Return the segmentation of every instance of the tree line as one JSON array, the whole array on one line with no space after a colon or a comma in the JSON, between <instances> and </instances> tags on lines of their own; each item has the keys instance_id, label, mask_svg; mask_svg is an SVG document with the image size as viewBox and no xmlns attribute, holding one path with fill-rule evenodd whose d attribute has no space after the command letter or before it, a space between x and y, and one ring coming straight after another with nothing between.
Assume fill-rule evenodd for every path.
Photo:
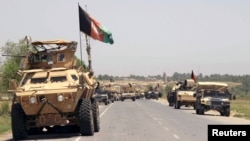
<instances>
[{"instance_id":1,"label":"tree line","mask_svg":"<svg viewBox=\"0 0 250 141\"><path fill-rule=\"evenodd\" d=\"M19 40L18 44L12 41L7 41L4 46L1 47L1 51L3 54L1 55L7 55L4 62L1 58L0 63L0 92L6 92L8 89L8 83L10 79L15 79L20 80L20 76L17 73L18 70L20 66L20 57L24 56L25 54L28 50L27 46L23 40ZM250 95L250 75L238 75L222 74L218 74L204 75L200 73L196 75L198 81L208 81L229 82L238 83L240 84L233 87L230 87L230 91L233 93L240 95ZM97 77L98 80L112 80L117 81L115 80L131 79L143 81L154 80L161 80L165 83L180 81L191 78L191 73L180 73L176 72L171 76L167 76L165 71L163 74L144 76L137 75L131 74L128 76L115 76L107 74L99 74ZM85 62L76 57L78 66L81 64L85 67L86 67ZM166 89L167 91L170 89L168 85Z\"/></svg>"}]
</instances>

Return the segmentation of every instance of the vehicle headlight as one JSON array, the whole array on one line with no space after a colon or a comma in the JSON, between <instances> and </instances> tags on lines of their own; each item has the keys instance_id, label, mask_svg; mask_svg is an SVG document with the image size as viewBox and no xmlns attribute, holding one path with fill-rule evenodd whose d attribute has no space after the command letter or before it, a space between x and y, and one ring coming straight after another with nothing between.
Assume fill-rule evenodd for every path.
<instances>
[{"instance_id":1,"label":"vehicle headlight","mask_svg":"<svg viewBox=\"0 0 250 141\"><path fill-rule=\"evenodd\" d=\"M58 95L57 100L60 102L64 101L64 99L65 99L63 95Z\"/></svg>"},{"instance_id":2,"label":"vehicle headlight","mask_svg":"<svg viewBox=\"0 0 250 141\"><path fill-rule=\"evenodd\" d=\"M31 96L29 99L29 101L32 105L33 104L37 103L37 100L35 96Z\"/></svg>"}]
</instances>

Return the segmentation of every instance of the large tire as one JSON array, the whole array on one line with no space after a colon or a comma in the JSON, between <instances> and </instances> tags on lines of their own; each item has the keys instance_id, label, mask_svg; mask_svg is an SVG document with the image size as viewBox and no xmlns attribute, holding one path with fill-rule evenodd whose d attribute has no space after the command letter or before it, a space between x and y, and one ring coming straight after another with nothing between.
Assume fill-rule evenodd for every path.
<instances>
[{"instance_id":1,"label":"large tire","mask_svg":"<svg viewBox=\"0 0 250 141\"><path fill-rule=\"evenodd\" d=\"M200 111L199 113L199 109L196 108L195 110L197 115L198 114L199 116Z\"/></svg>"},{"instance_id":2,"label":"large tire","mask_svg":"<svg viewBox=\"0 0 250 141\"><path fill-rule=\"evenodd\" d=\"M175 107L175 109L180 109L180 101L176 100Z\"/></svg>"},{"instance_id":3,"label":"large tire","mask_svg":"<svg viewBox=\"0 0 250 141\"><path fill-rule=\"evenodd\" d=\"M93 114L91 104L91 100L89 99L85 99L83 98L80 104L79 111L78 111L80 131L81 135L91 136L94 135L94 125Z\"/></svg>"},{"instance_id":4,"label":"large tire","mask_svg":"<svg viewBox=\"0 0 250 141\"><path fill-rule=\"evenodd\" d=\"M94 130L95 132L99 132L100 130L100 123L99 108L98 104L95 99L92 103L92 108L94 120Z\"/></svg>"},{"instance_id":5,"label":"large tire","mask_svg":"<svg viewBox=\"0 0 250 141\"><path fill-rule=\"evenodd\" d=\"M14 140L22 140L27 138L28 137L28 133L26 128L25 125L25 114L22 108L20 103L16 103L12 105L11 116L12 135Z\"/></svg>"},{"instance_id":6,"label":"large tire","mask_svg":"<svg viewBox=\"0 0 250 141\"><path fill-rule=\"evenodd\" d=\"M224 110L224 116L225 116L229 117L230 115L230 107L226 107Z\"/></svg>"},{"instance_id":7,"label":"large tire","mask_svg":"<svg viewBox=\"0 0 250 141\"><path fill-rule=\"evenodd\" d=\"M137 99L134 97L133 96L132 101L135 101Z\"/></svg>"},{"instance_id":8,"label":"large tire","mask_svg":"<svg viewBox=\"0 0 250 141\"><path fill-rule=\"evenodd\" d=\"M205 111L205 109L202 105L199 110L199 115L204 115Z\"/></svg>"}]
</instances>

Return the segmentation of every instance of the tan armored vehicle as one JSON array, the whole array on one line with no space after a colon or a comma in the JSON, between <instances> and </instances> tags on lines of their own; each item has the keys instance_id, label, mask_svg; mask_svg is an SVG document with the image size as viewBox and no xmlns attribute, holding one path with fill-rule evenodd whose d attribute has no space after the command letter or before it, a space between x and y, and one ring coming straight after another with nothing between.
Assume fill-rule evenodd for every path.
<instances>
[{"instance_id":1,"label":"tan armored vehicle","mask_svg":"<svg viewBox=\"0 0 250 141\"><path fill-rule=\"evenodd\" d=\"M204 112L211 110L214 110L219 112L221 116L230 116L230 105L231 95L228 91L228 86L226 83L212 82L198 82L198 85L197 92L194 96L196 99L196 114L200 115L204 115Z\"/></svg>"},{"instance_id":2,"label":"tan armored vehicle","mask_svg":"<svg viewBox=\"0 0 250 141\"><path fill-rule=\"evenodd\" d=\"M186 79L182 85L180 86L176 92L175 101L175 106L174 104L175 109L180 109L180 107L184 105L184 106L188 107L189 106L193 106L195 110L195 108L196 98L193 96L195 92L197 87L197 83L192 79Z\"/></svg>"},{"instance_id":3,"label":"tan armored vehicle","mask_svg":"<svg viewBox=\"0 0 250 141\"><path fill-rule=\"evenodd\" d=\"M99 86L99 90L98 88L95 92L94 97L98 103L105 103L103 104L108 105L110 102L108 94L109 93L105 90L105 86Z\"/></svg>"},{"instance_id":4,"label":"tan armored vehicle","mask_svg":"<svg viewBox=\"0 0 250 141\"><path fill-rule=\"evenodd\" d=\"M176 93L179 89L182 84L182 82L176 82L173 86L171 91L167 93L167 100L169 104L170 108L171 107L175 105Z\"/></svg>"},{"instance_id":5,"label":"tan armored vehicle","mask_svg":"<svg viewBox=\"0 0 250 141\"><path fill-rule=\"evenodd\" d=\"M29 134L35 134L40 133L42 129L46 128L48 131L64 126L64 128L74 129L82 135L92 135L100 130L99 108L93 96L98 83L95 80L93 72L81 69L77 69L76 62L74 56L77 46L77 42L73 41L57 40L53 40L51 41L36 41L31 43L30 48L32 48L33 52L29 52L23 60L22 68L20 69L18 73L22 77L19 83L15 80L10 81L10 90L14 95L11 112L12 132L14 140L21 140L27 138Z\"/></svg>"},{"instance_id":6,"label":"tan armored vehicle","mask_svg":"<svg viewBox=\"0 0 250 141\"><path fill-rule=\"evenodd\" d=\"M121 87L121 101L124 101L126 99L131 99L133 101L137 100L136 99L136 91L133 85L129 83L128 85L122 86Z\"/></svg>"}]
</instances>

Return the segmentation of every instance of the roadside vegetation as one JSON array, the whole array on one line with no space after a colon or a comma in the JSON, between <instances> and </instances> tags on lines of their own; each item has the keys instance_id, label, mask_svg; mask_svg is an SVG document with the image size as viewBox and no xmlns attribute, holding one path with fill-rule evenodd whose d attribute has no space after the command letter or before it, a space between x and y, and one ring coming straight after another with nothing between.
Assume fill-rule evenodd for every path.
<instances>
[{"instance_id":1,"label":"roadside vegetation","mask_svg":"<svg viewBox=\"0 0 250 141\"><path fill-rule=\"evenodd\" d=\"M0 104L0 126L1 124L0 129L0 134L1 134L10 130L11 128L10 112L10 101L1 101Z\"/></svg>"}]
</instances>

